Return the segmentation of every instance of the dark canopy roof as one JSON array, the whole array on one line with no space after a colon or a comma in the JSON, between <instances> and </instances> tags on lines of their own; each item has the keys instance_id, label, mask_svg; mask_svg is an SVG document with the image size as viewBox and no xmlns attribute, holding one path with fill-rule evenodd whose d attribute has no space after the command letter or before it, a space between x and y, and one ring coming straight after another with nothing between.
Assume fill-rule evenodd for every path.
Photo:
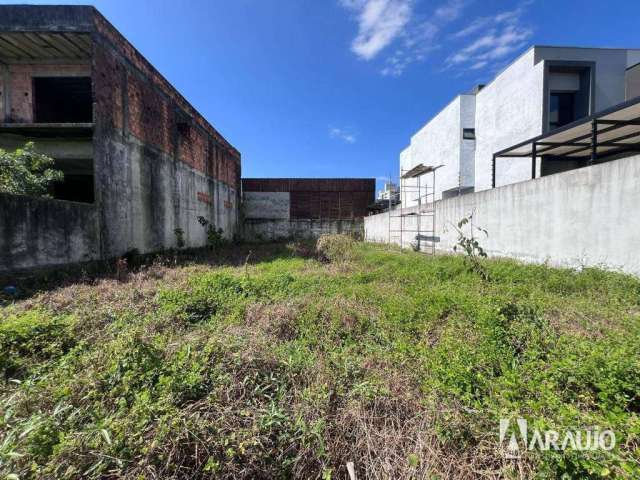
<instances>
[{"instance_id":1,"label":"dark canopy roof","mask_svg":"<svg viewBox=\"0 0 640 480\"><path fill-rule=\"evenodd\" d=\"M545 134L530 139L495 153L495 157L527 157L549 155L554 156L575 158L591 156L592 152L598 157L611 155L626 151L638 151L640 147L640 96L633 99L597 113Z\"/></svg>"}]
</instances>

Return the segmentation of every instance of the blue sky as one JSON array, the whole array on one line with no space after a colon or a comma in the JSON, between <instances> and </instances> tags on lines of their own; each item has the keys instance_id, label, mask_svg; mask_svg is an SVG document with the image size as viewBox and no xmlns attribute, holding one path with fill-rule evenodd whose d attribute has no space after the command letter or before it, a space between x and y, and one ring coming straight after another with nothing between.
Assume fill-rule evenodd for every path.
<instances>
[{"instance_id":1,"label":"blue sky","mask_svg":"<svg viewBox=\"0 0 640 480\"><path fill-rule=\"evenodd\" d=\"M640 47L637 20L640 16L639 0L498 1L488 0L146 0L107 0L90 2L96 6L243 155L243 176L326 177L372 177L397 176L399 152L408 145L410 136L457 94L491 79L496 72L532 44L621 47ZM78 3L58 0L49 3Z\"/></svg>"}]
</instances>

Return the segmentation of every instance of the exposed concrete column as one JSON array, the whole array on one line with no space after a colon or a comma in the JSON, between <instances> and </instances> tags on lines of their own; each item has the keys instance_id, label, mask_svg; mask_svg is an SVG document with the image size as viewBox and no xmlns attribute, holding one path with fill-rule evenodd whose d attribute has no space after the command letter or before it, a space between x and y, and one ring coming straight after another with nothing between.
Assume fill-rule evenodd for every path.
<instances>
[{"instance_id":1,"label":"exposed concrete column","mask_svg":"<svg viewBox=\"0 0 640 480\"><path fill-rule=\"evenodd\" d=\"M10 77L9 66L1 61L0 64L0 68L2 71L2 93L4 110L0 114L3 123L5 122L9 122L11 117L11 101L10 96L11 92L10 83Z\"/></svg>"},{"instance_id":2,"label":"exposed concrete column","mask_svg":"<svg viewBox=\"0 0 640 480\"><path fill-rule=\"evenodd\" d=\"M92 106L94 123L93 140L93 153L92 157L93 167L94 193L94 204L96 207L96 218L98 250L98 257L103 260L106 259L106 235L104 234L105 226L105 220L102 213L102 177L104 169L103 161L107 153L106 136L101 127L101 123L97 121L98 115L98 104L96 100L96 77L97 73L96 62L96 45L97 35L94 31L91 35L91 57L90 68L92 95L94 99L93 108Z\"/></svg>"}]
</instances>

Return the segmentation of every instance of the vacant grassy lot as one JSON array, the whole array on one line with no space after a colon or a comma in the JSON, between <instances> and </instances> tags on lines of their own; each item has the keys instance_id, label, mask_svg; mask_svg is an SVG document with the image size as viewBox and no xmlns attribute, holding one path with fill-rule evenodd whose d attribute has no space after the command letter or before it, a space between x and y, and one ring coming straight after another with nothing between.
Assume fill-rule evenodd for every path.
<instances>
[{"instance_id":1,"label":"vacant grassy lot","mask_svg":"<svg viewBox=\"0 0 640 480\"><path fill-rule=\"evenodd\" d=\"M0 369L5 378L0 387L0 475L14 474L20 478L347 478L346 462L354 462L359 478L640 478L640 281L627 276L590 269L579 272L500 261L487 261L488 282L467 269L462 257L429 257L362 244L328 252L320 262L308 246L293 244L235 248L236 264L151 265L119 282L112 278L86 280L0 306ZM597 426L614 429L618 442L614 451L525 452L519 460L507 459L497 436L501 417L525 417L531 426L556 429ZM243 260L250 247L253 251L246 266Z\"/></svg>"}]
</instances>

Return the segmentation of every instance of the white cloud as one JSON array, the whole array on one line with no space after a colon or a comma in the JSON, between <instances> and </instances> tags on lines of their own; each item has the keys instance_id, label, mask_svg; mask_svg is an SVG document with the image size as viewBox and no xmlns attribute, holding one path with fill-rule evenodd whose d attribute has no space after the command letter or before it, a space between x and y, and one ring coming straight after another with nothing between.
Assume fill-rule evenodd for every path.
<instances>
[{"instance_id":1,"label":"white cloud","mask_svg":"<svg viewBox=\"0 0 640 480\"><path fill-rule=\"evenodd\" d=\"M521 17L527 4L523 3L516 9L499 13L492 17L480 17L475 19L464 28L454 34L452 38L461 39L471 38L469 43L448 56L446 63L447 68L455 67L460 69L479 70L488 67L495 66L496 62L526 45L533 32L529 27L521 25Z\"/></svg>"},{"instance_id":2,"label":"white cloud","mask_svg":"<svg viewBox=\"0 0 640 480\"><path fill-rule=\"evenodd\" d=\"M464 0L449 0L448 2L436 9L434 15L438 18L449 22L457 19L460 15L466 3Z\"/></svg>"},{"instance_id":3,"label":"white cloud","mask_svg":"<svg viewBox=\"0 0 640 480\"><path fill-rule=\"evenodd\" d=\"M524 0L515 8L475 18L452 32L449 27L462 17L463 10L475 0L446 0L431 11L429 16L417 13L417 6L427 4L426 0L337 0L343 7L353 13L358 23L358 30L350 48L359 58L369 61L381 55L383 63L379 71L383 76L400 77L410 65L422 62L435 51L445 49L452 52L444 58L444 69L454 68L460 71L489 71L499 64L510 54L524 46L532 35L532 30L521 23L524 10L534 0Z\"/></svg>"},{"instance_id":4,"label":"white cloud","mask_svg":"<svg viewBox=\"0 0 640 480\"><path fill-rule=\"evenodd\" d=\"M488 61L484 60L479 60L469 67L472 70L478 70L484 68L487 64L488 66Z\"/></svg>"},{"instance_id":5,"label":"white cloud","mask_svg":"<svg viewBox=\"0 0 640 480\"><path fill-rule=\"evenodd\" d=\"M385 65L380 72L383 76L400 77L411 64L423 62L430 53L442 47L437 41L441 30L449 23L458 18L467 2L459 0L450 0L438 8L437 8L429 20L421 21L414 21L401 33L402 43L394 53L385 60Z\"/></svg>"},{"instance_id":6,"label":"white cloud","mask_svg":"<svg viewBox=\"0 0 640 480\"><path fill-rule=\"evenodd\" d=\"M460 30L452 35L453 38L464 38L469 36L486 27L491 24L493 19L489 17L480 17L477 18L464 28Z\"/></svg>"},{"instance_id":7,"label":"white cloud","mask_svg":"<svg viewBox=\"0 0 640 480\"><path fill-rule=\"evenodd\" d=\"M362 59L371 60L399 36L412 17L412 0L341 0L341 4L346 8L356 12L358 23L358 33L351 46L351 50Z\"/></svg>"},{"instance_id":8,"label":"white cloud","mask_svg":"<svg viewBox=\"0 0 640 480\"><path fill-rule=\"evenodd\" d=\"M349 144L354 144L357 140L356 135L352 132L346 129L329 126L329 137L333 139L337 139Z\"/></svg>"},{"instance_id":9,"label":"white cloud","mask_svg":"<svg viewBox=\"0 0 640 480\"><path fill-rule=\"evenodd\" d=\"M402 42L394 52L385 59L385 64L381 71L382 76L389 76L398 77L405 71L408 66L414 63L423 61L429 53L439 47L433 42L440 28L428 20L420 24L414 25L403 34Z\"/></svg>"},{"instance_id":10,"label":"white cloud","mask_svg":"<svg viewBox=\"0 0 640 480\"><path fill-rule=\"evenodd\" d=\"M384 67L379 71L383 76L400 77L410 65L422 62L434 51L443 47L438 38L447 25L459 18L464 8L471 0L448 0L436 8L428 20L419 20L414 18L400 34L402 41L400 45L393 54L386 58Z\"/></svg>"}]
</instances>

